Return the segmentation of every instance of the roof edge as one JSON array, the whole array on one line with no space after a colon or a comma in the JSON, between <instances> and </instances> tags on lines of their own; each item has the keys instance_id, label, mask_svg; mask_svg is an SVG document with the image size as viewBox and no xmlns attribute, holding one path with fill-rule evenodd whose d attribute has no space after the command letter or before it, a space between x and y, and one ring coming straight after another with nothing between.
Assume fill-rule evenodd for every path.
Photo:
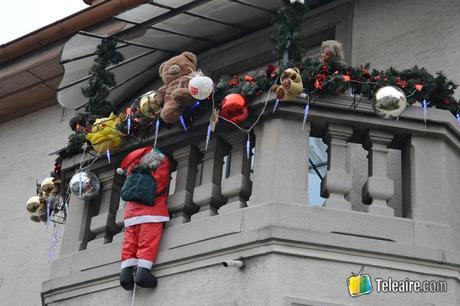
<instances>
[{"instance_id":1,"label":"roof edge","mask_svg":"<svg viewBox=\"0 0 460 306\"><path fill-rule=\"evenodd\" d=\"M13 59L64 38L76 33L80 30L91 26L109 18L121 12L145 3L149 0L105 0L73 14L65 18L20 37L0 46L0 64Z\"/></svg>"}]
</instances>

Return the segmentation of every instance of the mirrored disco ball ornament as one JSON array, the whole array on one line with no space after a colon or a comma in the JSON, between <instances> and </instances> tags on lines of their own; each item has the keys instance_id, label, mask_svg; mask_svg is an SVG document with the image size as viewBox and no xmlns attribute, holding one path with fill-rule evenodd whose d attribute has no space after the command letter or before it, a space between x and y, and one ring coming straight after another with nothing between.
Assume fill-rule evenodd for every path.
<instances>
[{"instance_id":1,"label":"mirrored disco ball ornament","mask_svg":"<svg viewBox=\"0 0 460 306\"><path fill-rule=\"evenodd\" d=\"M71 179L69 185L71 191L73 195L80 199L86 200L90 199L94 197L99 193L100 187L100 183L98 177L94 174L90 172L79 172L74 175Z\"/></svg>"},{"instance_id":2,"label":"mirrored disco ball ornament","mask_svg":"<svg viewBox=\"0 0 460 306\"><path fill-rule=\"evenodd\" d=\"M399 88L392 86L386 86L377 90L372 106L376 114L386 119L397 118L406 109L407 103L406 97L403 91Z\"/></svg>"}]
</instances>

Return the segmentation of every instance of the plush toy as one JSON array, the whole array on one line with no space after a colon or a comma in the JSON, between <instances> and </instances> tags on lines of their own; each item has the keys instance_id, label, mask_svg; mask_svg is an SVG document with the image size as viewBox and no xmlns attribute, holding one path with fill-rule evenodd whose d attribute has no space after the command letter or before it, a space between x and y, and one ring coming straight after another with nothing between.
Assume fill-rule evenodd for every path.
<instances>
[{"instance_id":1,"label":"plush toy","mask_svg":"<svg viewBox=\"0 0 460 306\"><path fill-rule=\"evenodd\" d=\"M190 52L183 52L183 53L170 59L162 64L159 69L159 72L164 84L157 92L157 98L159 102L163 107L161 111L160 116L165 122L171 124L177 122L182 112L186 110L195 100L189 92L188 85L190 80L193 76L193 73L196 69L197 60L196 55Z\"/></svg>"},{"instance_id":2,"label":"plush toy","mask_svg":"<svg viewBox=\"0 0 460 306\"><path fill-rule=\"evenodd\" d=\"M293 101L302 93L303 89L303 84L299 69L295 68L287 68L283 73L281 77L281 85L274 86L273 90L280 101Z\"/></svg>"},{"instance_id":3,"label":"plush toy","mask_svg":"<svg viewBox=\"0 0 460 306\"><path fill-rule=\"evenodd\" d=\"M123 288L127 290L132 290L135 283L141 287L148 288L154 288L157 284L157 280L155 276L151 274L151 268L156 258L158 251L163 229L163 223L169 220L167 205L168 189L170 177L169 161L159 150L149 147L145 147L140 149L135 150L127 155L121 163L121 168L117 169L117 173L123 173L128 176L122 189L122 195L127 187L126 184L131 181L130 177L140 173L148 175L155 180L155 197L152 203L145 203L133 201L127 201L124 213L124 224L126 229L124 235L121 256L121 262L120 283ZM132 183L128 188L131 195L138 193L137 187L144 191L146 186L141 181L137 181L137 185ZM137 267L135 275L133 275L135 266Z\"/></svg>"},{"instance_id":4,"label":"plush toy","mask_svg":"<svg viewBox=\"0 0 460 306\"><path fill-rule=\"evenodd\" d=\"M91 132L86 135L86 139L90 141L93 147L96 152L104 152L108 150L114 150L118 148L122 145L122 140L120 131L116 130L116 125L122 121L121 118L117 117L115 114L111 113L109 117L96 119L95 123L93 124Z\"/></svg>"}]
</instances>

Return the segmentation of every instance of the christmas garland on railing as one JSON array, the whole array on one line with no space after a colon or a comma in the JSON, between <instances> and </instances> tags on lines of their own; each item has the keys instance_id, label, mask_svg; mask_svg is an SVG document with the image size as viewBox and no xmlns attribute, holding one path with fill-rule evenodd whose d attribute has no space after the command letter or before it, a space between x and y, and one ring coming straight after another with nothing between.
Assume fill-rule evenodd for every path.
<instances>
[{"instance_id":1,"label":"christmas garland on railing","mask_svg":"<svg viewBox=\"0 0 460 306\"><path fill-rule=\"evenodd\" d=\"M382 71L371 69L369 64L359 67L353 67L340 63L321 64L318 60L308 58L297 64L301 75L305 92L310 95L330 94L342 95L348 92L352 95L367 99L372 99L376 91L381 87L389 85L396 86L402 89L406 95L409 105L426 100L429 106L448 110L455 115L459 111L460 105L453 96L454 92L458 85L446 77L443 73L439 72L434 76L424 68L415 67L401 71L392 68ZM265 71L247 73L231 77L227 76L222 77L217 84L215 89L217 100L231 93L239 93L248 98L252 98L269 89L280 75L279 69L270 64Z\"/></svg>"}]
</instances>

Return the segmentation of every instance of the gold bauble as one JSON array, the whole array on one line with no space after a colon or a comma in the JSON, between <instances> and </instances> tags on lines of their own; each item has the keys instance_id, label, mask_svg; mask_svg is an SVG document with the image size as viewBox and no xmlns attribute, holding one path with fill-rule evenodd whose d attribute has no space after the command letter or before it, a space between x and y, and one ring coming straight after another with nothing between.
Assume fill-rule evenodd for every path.
<instances>
[{"instance_id":1,"label":"gold bauble","mask_svg":"<svg viewBox=\"0 0 460 306\"><path fill-rule=\"evenodd\" d=\"M45 201L42 197L36 196L31 196L27 201L26 205L26 209L30 212L34 212L38 209L37 208L46 204Z\"/></svg>"},{"instance_id":2,"label":"gold bauble","mask_svg":"<svg viewBox=\"0 0 460 306\"><path fill-rule=\"evenodd\" d=\"M392 86L385 86L377 90L372 106L376 114L386 119L397 118L406 109L407 103L406 97L403 91L399 88Z\"/></svg>"},{"instance_id":3,"label":"gold bauble","mask_svg":"<svg viewBox=\"0 0 460 306\"><path fill-rule=\"evenodd\" d=\"M39 196L32 196L27 200L26 207L27 210L30 214L30 219L35 222L47 221L46 220L46 203L45 199Z\"/></svg>"},{"instance_id":4,"label":"gold bauble","mask_svg":"<svg viewBox=\"0 0 460 306\"><path fill-rule=\"evenodd\" d=\"M140 112L145 116L149 118L154 119L158 117L160 113L161 109L161 107L158 102L156 93L154 91L150 91L142 96L141 98L139 108L140 106Z\"/></svg>"},{"instance_id":5,"label":"gold bauble","mask_svg":"<svg viewBox=\"0 0 460 306\"><path fill-rule=\"evenodd\" d=\"M41 190L42 190L44 194L49 195L55 196L60 193L60 188L61 184L60 180L56 179L52 177L48 177L43 180L41 184Z\"/></svg>"}]
</instances>

